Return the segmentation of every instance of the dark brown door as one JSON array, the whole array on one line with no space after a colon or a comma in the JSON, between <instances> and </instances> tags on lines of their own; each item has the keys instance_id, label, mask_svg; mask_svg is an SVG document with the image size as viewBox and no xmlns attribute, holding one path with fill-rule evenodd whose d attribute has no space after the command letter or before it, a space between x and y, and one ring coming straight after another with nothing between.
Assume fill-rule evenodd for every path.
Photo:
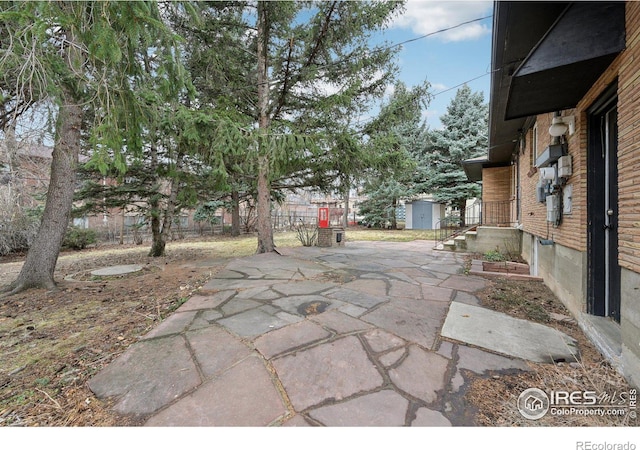
<instances>
[{"instance_id":1,"label":"dark brown door","mask_svg":"<svg viewBox=\"0 0 640 450\"><path fill-rule=\"evenodd\" d=\"M589 141L587 158L588 168L588 197L587 201L588 213L588 307L589 313L601 316L612 317L615 321L620 322L620 268L618 260L618 181L617 148L618 139L616 90L614 85L591 109L589 116Z\"/></svg>"}]
</instances>

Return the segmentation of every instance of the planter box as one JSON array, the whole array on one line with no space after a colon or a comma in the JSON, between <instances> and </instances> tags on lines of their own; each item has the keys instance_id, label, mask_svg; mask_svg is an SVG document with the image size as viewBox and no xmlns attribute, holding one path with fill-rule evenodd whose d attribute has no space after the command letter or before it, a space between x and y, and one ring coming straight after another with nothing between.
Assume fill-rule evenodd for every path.
<instances>
[{"instance_id":1,"label":"planter box","mask_svg":"<svg viewBox=\"0 0 640 450\"><path fill-rule=\"evenodd\" d=\"M512 273L526 275L530 275L530 270L528 265L526 264L511 262L496 262L482 261L483 271L488 272L508 273Z\"/></svg>"}]
</instances>

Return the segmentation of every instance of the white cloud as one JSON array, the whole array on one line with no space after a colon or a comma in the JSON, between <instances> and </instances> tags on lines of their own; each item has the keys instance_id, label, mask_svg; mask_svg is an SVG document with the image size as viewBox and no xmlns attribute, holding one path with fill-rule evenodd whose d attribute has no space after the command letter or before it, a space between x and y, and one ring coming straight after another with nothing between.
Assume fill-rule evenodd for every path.
<instances>
[{"instance_id":1,"label":"white cloud","mask_svg":"<svg viewBox=\"0 0 640 450\"><path fill-rule=\"evenodd\" d=\"M424 35L455 26L467 21L491 15L493 2L481 0L470 1L426 0L408 0L404 14L395 20L393 26L403 28L409 28L418 35ZM475 22L440 33L435 34L434 38L447 42L476 39L491 32L490 27L490 19L480 22Z\"/></svg>"},{"instance_id":2,"label":"white cloud","mask_svg":"<svg viewBox=\"0 0 640 450\"><path fill-rule=\"evenodd\" d=\"M431 83L431 89L432 93L437 93L445 90L448 89L448 86L442 83L437 83L433 82L435 83Z\"/></svg>"}]
</instances>

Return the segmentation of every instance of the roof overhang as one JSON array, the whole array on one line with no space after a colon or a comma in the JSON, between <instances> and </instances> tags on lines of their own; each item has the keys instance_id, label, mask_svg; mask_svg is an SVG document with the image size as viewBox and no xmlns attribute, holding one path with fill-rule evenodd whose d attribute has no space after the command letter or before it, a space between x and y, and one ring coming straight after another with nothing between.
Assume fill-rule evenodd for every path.
<instances>
[{"instance_id":1,"label":"roof overhang","mask_svg":"<svg viewBox=\"0 0 640 450\"><path fill-rule=\"evenodd\" d=\"M575 107L593 84L625 46L625 2L494 2L494 25L492 49L492 71L489 128L490 143L488 162L510 162L527 117Z\"/></svg>"},{"instance_id":2,"label":"roof overhang","mask_svg":"<svg viewBox=\"0 0 640 450\"><path fill-rule=\"evenodd\" d=\"M501 162L497 163L493 163L488 160L487 156L482 156L473 158L462 161L462 166L465 173L469 181L473 182L477 182L482 181L484 168L501 167L507 166L510 164Z\"/></svg>"}]
</instances>

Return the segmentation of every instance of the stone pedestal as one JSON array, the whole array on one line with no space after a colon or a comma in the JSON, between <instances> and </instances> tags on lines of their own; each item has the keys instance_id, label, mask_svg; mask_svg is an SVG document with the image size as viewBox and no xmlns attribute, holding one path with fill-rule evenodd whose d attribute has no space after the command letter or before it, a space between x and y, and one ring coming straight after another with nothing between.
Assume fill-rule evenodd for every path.
<instances>
[{"instance_id":1,"label":"stone pedestal","mask_svg":"<svg viewBox=\"0 0 640 450\"><path fill-rule=\"evenodd\" d=\"M335 227L331 228L319 228L318 230L317 247L329 247L344 246L345 242L345 233L344 228L340 227Z\"/></svg>"}]
</instances>

